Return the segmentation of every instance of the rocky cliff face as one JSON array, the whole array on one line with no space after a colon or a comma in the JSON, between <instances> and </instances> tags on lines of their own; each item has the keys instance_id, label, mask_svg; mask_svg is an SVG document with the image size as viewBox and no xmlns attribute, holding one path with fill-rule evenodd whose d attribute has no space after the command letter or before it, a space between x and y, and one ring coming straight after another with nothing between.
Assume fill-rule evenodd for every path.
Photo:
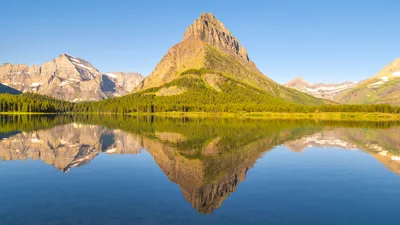
<instances>
[{"instance_id":1,"label":"rocky cliff face","mask_svg":"<svg viewBox=\"0 0 400 225\"><path fill-rule=\"evenodd\" d=\"M337 84L326 84L322 83L312 84L306 81L299 77L285 84L286 87L292 88L319 98L323 98L331 100L334 100L343 92L357 86L360 82L350 82L348 81L343 83Z\"/></svg>"},{"instance_id":2,"label":"rocky cliff face","mask_svg":"<svg viewBox=\"0 0 400 225\"><path fill-rule=\"evenodd\" d=\"M33 92L57 98L62 100L73 101L99 100L116 96L121 96L130 92L123 87L131 87L135 83L131 81L125 82L123 79L130 76L121 75L118 80L104 75L100 72L91 64L85 60L66 54L62 54L53 60L45 63L41 66L35 65L31 66L14 64L3 64L0 68L0 81L2 84L23 92Z\"/></svg>"}]
</instances>

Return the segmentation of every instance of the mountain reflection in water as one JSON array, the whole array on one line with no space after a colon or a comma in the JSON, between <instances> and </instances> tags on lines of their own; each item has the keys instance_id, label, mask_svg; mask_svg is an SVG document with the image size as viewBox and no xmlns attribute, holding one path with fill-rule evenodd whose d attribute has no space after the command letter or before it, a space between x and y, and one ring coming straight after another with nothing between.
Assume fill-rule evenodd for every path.
<instances>
[{"instance_id":1,"label":"mountain reflection in water","mask_svg":"<svg viewBox=\"0 0 400 225\"><path fill-rule=\"evenodd\" d=\"M385 123L293 121L238 119L200 119L143 117L145 118L129 117L120 118L114 117L89 117L57 117L45 119L39 117L27 118L5 117L1 117L3 132L0 137L0 160L40 160L55 167L65 173L73 169L87 164L101 153L110 154L138 154L142 151L148 151L169 180L179 185L183 195L199 213L209 214L219 207L246 177L247 172L254 166L257 160L276 146L283 145L294 152L300 152L309 147L335 147L351 150L361 150L368 153L393 172L400 175L400 128L397 123ZM30 124L38 124L37 129Z\"/></svg>"}]
</instances>

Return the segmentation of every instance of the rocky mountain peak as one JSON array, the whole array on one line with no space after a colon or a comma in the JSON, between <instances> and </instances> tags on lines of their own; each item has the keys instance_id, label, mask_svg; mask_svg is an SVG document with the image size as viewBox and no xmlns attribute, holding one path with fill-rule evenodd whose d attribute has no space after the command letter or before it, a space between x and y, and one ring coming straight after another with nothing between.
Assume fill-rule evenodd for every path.
<instances>
[{"instance_id":1,"label":"rocky mountain peak","mask_svg":"<svg viewBox=\"0 0 400 225\"><path fill-rule=\"evenodd\" d=\"M184 35L184 40L191 39L201 40L231 55L237 56L237 57L246 61L250 61L246 50L224 25L224 24L217 19L212 13L203 13L193 24L188 27Z\"/></svg>"}]
</instances>

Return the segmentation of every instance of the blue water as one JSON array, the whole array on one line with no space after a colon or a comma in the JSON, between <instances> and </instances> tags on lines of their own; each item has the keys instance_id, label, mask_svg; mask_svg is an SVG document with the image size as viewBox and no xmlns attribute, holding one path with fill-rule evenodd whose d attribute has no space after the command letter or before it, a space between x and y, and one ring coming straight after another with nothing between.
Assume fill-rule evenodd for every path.
<instances>
[{"instance_id":1,"label":"blue water","mask_svg":"<svg viewBox=\"0 0 400 225\"><path fill-rule=\"evenodd\" d=\"M72 168L69 172L65 173L41 160L0 160L0 224L146 224L301 224L333 224L393 225L400 224L400 181L398 173L384 165L363 149L348 149L332 146L307 147L300 152L292 151L283 143L265 151L249 167L244 179L238 182L237 187L222 203L208 214L203 213L184 197L179 182L169 179L170 174L166 174L160 166L162 161L144 148L137 154L108 154L101 152L87 164ZM183 176L191 176L190 168L186 168L188 175ZM161 144L156 150L167 147ZM206 164L212 163L205 157ZM196 167L194 159L192 167Z\"/></svg>"}]
</instances>

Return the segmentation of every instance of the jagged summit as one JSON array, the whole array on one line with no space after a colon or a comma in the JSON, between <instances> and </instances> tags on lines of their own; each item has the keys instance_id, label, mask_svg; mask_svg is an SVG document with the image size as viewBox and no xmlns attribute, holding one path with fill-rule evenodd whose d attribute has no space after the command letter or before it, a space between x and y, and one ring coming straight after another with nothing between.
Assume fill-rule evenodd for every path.
<instances>
[{"instance_id":1,"label":"jagged summit","mask_svg":"<svg viewBox=\"0 0 400 225\"><path fill-rule=\"evenodd\" d=\"M250 61L246 50L224 25L224 24L217 19L212 13L203 13L193 24L188 27L184 35L183 41L184 40L192 38L201 40L206 42L212 46L217 48L229 54L237 56L241 59L248 61Z\"/></svg>"}]
</instances>

